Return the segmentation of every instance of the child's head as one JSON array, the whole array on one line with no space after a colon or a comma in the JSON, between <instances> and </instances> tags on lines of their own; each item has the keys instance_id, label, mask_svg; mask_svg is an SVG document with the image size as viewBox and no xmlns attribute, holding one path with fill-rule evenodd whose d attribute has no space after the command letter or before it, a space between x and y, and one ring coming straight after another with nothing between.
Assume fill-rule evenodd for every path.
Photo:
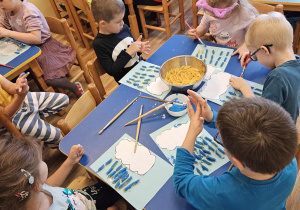
<instances>
[{"instance_id":1,"label":"child's head","mask_svg":"<svg viewBox=\"0 0 300 210\"><path fill-rule=\"evenodd\" d=\"M271 12L267 14L262 14L257 17L253 22L248 31L246 35L245 41L248 48L251 52L253 52L260 48L264 50L270 54L270 48L266 49L265 45L272 45L271 48L279 52L283 52L284 50L288 49L292 50L293 32L292 26L290 24L282 14L277 12ZM262 50L259 50L256 54L258 60L264 65L263 57L259 55L263 55ZM269 67L268 65L265 66Z\"/></svg>"},{"instance_id":2,"label":"child's head","mask_svg":"<svg viewBox=\"0 0 300 210\"><path fill-rule=\"evenodd\" d=\"M0 195L0 209L7 209L8 206L11 209L22 209L27 201L30 194L31 190L35 188L37 183L40 178L40 169L42 161L42 156L41 147L39 143L35 140L30 138L17 138L10 135L2 135L0 138ZM33 183L30 175L34 177ZM28 183L31 182L32 184Z\"/></svg>"},{"instance_id":3,"label":"child's head","mask_svg":"<svg viewBox=\"0 0 300 210\"><path fill-rule=\"evenodd\" d=\"M204 8L206 12L212 16L222 19L225 19L235 12L237 12L242 13L242 9L252 10L254 14L258 14L255 8L246 0L199 0L196 4L199 8Z\"/></svg>"},{"instance_id":4,"label":"child's head","mask_svg":"<svg viewBox=\"0 0 300 210\"><path fill-rule=\"evenodd\" d=\"M93 0L91 6L92 11L95 21L99 23L100 30L102 29L100 28L105 28L107 30L112 33L119 33L122 28L123 24L123 19L125 11L125 6L122 0Z\"/></svg>"},{"instance_id":5,"label":"child's head","mask_svg":"<svg viewBox=\"0 0 300 210\"><path fill-rule=\"evenodd\" d=\"M263 98L254 97L254 98L233 99L225 103L220 109L217 116L216 123L226 151L230 153L231 156L237 159L252 171L261 174L272 174L277 173L284 169L292 160L294 158L298 142L297 137L297 130L295 124L290 115L281 106L274 102Z\"/></svg>"}]
</instances>

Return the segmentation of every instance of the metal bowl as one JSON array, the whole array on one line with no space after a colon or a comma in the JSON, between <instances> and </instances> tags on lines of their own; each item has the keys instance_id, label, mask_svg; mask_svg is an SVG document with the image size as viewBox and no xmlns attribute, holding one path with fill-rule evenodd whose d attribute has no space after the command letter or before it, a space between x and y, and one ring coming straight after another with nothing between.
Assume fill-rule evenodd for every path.
<instances>
[{"instance_id":1,"label":"metal bowl","mask_svg":"<svg viewBox=\"0 0 300 210\"><path fill-rule=\"evenodd\" d=\"M174 92L187 93L188 88L193 90L198 88L201 83L203 78L205 75L207 71L207 67L205 63L200 59L194 56L187 55L184 55L180 56L174 57L166 61L161 65L159 75L160 77L166 84L171 86L171 90ZM186 85L177 85L171 84L165 81L164 79L167 72L172 69L179 68L182 66L191 66L191 67L199 69L205 67L205 73L203 77L199 80L194 83Z\"/></svg>"}]
</instances>

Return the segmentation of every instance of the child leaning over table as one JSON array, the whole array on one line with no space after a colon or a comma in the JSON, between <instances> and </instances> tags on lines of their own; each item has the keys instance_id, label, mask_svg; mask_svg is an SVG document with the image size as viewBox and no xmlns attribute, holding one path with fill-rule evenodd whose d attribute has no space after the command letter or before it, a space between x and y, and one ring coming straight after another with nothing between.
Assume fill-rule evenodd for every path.
<instances>
[{"instance_id":1,"label":"child leaning over table","mask_svg":"<svg viewBox=\"0 0 300 210\"><path fill-rule=\"evenodd\" d=\"M44 142L50 147L58 147L58 144L63 137L59 128L57 128L46 122L41 119L42 118L55 114L67 107L69 102L67 95L59 93L41 92L30 92L26 77L30 74L19 75L19 77L14 84L1 75L0 76L0 109L5 115L11 118L13 123L20 132L24 135L34 137Z\"/></svg>"},{"instance_id":2,"label":"child leaning over table","mask_svg":"<svg viewBox=\"0 0 300 210\"><path fill-rule=\"evenodd\" d=\"M123 77L141 60L142 60L141 53L147 54L150 49L149 41L141 42L142 36L139 37L135 42L128 26L124 24L123 19L125 11L125 7L122 0L93 0L91 5L92 11L95 21L99 23L99 32L93 42L93 47L100 63L106 72L110 75L114 77L115 81L119 81Z\"/></svg>"},{"instance_id":3,"label":"child leaning over table","mask_svg":"<svg viewBox=\"0 0 300 210\"><path fill-rule=\"evenodd\" d=\"M18 139L9 135L3 135L0 139L0 201L0 209L7 209L9 208L13 210L17 209L40 210L46 209L57 210L101 210L105 209L112 210L118 209L113 204L121 197L118 193L103 182L100 182L92 186L79 190L74 190L58 187L62 185L71 171L74 165L78 163L84 153L84 148L80 145L75 145L71 147L68 157L55 173L48 178L48 168L45 162L42 161L42 153L40 144L33 139L22 137L24 138Z\"/></svg>"},{"instance_id":4,"label":"child leaning over table","mask_svg":"<svg viewBox=\"0 0 300 210\"><path fill-rule=\"evenodd\" d=\"M245 51L248 51L245 44L245 35L248 29L255 18L258 14L257 10L246 0L199 0L196 4L198 8L203 8L205 12L200 24L196 29L192 29L187 32L187 35L192 39L196 39L196 35L200 37L204 36L208 31L215 41L219 44L224 45L229 47L238 48L232 55L239 54L239 59Z\"/></svg>"},{"instance_id":5,"label":"child leaning over table","mask_svg":"<svg viewBox=\"0 0 300 210\"><path fill-rule=\"evenodd\" d=\"M83 93L82 85L78 82L72 83L65 77L73 65L76 58L76 52L71 48L64 45L51 37L50 29L44 17L37 7L26 0L0 0L0 37L10 37L29 44L33 44L41 48L41 55L36 59L44 73L43 77L47 85L54 86L52 87L67 89L73 92L79 98Z\"/></svg>"},{"instance_id":6,"label":"child leaning over table","mask_svg":"<svg viewBox=\"0 0 300 210\"><path fill-rule=\"evenodd\" d=\"M296 122L299 115L300 97L300 60L298 55L295 56L292 48L293 34L293 30L291 25L281 13L275 12L261 15L257 17L249 29L246 35L246 44L249 50L253 52L249 59L253 60L257 60L263 65L272 70L267 76L262 93L262 97L269 99L276 102L282 106L286 111L290 113L294 121ZM232 77L230 80L230 84L235 88L241 91L245 97L253 97L254 95L248 83L242 77L236 78ZM242 61L242 65L250 60L244 62L244 55L241 61Z\"/></svg>"},{"instance_id":7,"label":"child leaning over table","mask_svg":"<svg viewBox=\"0 0 300 210\"><path fill-rule=\"evenodd\" d=\"M290 116L281 106L270 100L262 98L251 98L233 99L225 103L220 109L217 116L210 108L207 103L196 93L192 91L188 91L190 100L196 105L196 113L188 100L188 114L190 118L190 125L185 139L181 147L177 149L176 162L173 177L174 185L177 195L186 198L188 202L198 209L273 209L285 209L285 205L286 199L292 191L297 175L297 163L294 157L298 143L297 138L297 130L295 124ZM202 132L204 120L211 127L217 126L224 145L225 151L228 157L235 167L230 171L224 173L223 175L215 177L194 175L194 148L196 137Z\"/></svg>"}]
</instances>

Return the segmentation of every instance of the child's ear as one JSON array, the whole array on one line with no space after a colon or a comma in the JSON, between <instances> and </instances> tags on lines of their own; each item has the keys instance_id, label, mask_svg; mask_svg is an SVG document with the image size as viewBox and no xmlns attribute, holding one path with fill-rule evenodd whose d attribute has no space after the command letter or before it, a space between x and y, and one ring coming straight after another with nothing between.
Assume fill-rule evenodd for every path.
<instances>
[{"instance_id":1,"label":"child's ear","mask_svg":"<svg viewBox=\"0 0 300 210\"><path fill-rule=\"evenodd\" d=\"M270 52L268 48L264 46L259 47L263 50L266 55L270 55Z\"/></svg>"},{"instance_id":2,"label":"child's ear","mask_svg":"<svg viewBox=\"0 0 300 210\"><path fill-rule=\"evenodd\" d=\"M103 20L100 20L99 23L99 27L104 27L106 24L107 23Z\"/></svg>"},{"instance_id":3,"label":"child's ear","mask_svg":"<svg viewBox=\"0 0 300 210\"><path fill-rule=\"evenodd\" d=\"M236 158L232 156L231 158L232 160L231 161L233 162L234 166L235 166L240 170L241 170L245 167L243 163L239 160Z\"/></svg>"}]
</instances>

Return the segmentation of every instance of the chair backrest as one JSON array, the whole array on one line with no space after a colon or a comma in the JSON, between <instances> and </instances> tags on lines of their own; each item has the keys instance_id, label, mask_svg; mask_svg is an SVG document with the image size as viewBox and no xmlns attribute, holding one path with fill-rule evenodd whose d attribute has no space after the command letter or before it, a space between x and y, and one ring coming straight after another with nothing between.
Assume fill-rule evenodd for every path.
<instances>
[{"instance_id":1,"label":"chair backrest","mask_svg":"<svg viewBox=\"0 0 300 210\"><path fill-rule=\"evenodd\" d=\"M79 50L79 47L74 38L66 20L67 19L58 19L54 17L45 17L51 32L56 34L63 35L64 35L66 39L69 43L70 45L76 53L76 57L79 65L82 70L87 83L91 83L91 79L89 75L87 67L83 59Z\"/></svg>"},{"instance_id":2,"label":"chair backrest","mask_svg":"<svg viewBox=\"0 0 300 210\"><path fill-rule=\"evenodd\" d=\"M298 53L296 54L300 55L300 20L298 21L297 21L295 30L294 35L293 45L294 53Z\"/></svg>"},{"instance_id":3,"label":"chair backrest","mask_svg":"<svg viewBox=\"0 0 300 210\"><path fill-rule=\"evenodd\" d=\"M102 82L100 76L106 73L105 71L98 60L97 57L87 62L88 69L93 80L96 86L102 100L104 100L104 96L106 95L106 92Z\"/></svg>"},{"instance_id":4,"label":"chair backrest","mask_svg":"<svg viewBox=\"0 0 300 210\"><path fill-rule=\"evenodd\" d=\"M255 7L260 14L266 14L273 11L279 12L283 14L283 5L279 4L275 6L270 5L262 3L251 1L250 2L253 6L254 7Z\"/></svg>"},{"instance_id":5,"label":"chair backrest","mask_svg":"<svg viewBox=\"0 0 300 210\"><path fill-rule=\"evenodd\" d=\"M98 23L96 23L91 10L86 0L67 0L69 4L71 11L77 26L80 32L84 36L88 38L93 40L97 35L98 33ZM92 31L92 35L89 34L85 32L85 31L80 20L80 15L85 17L83 19L89 22ZM76 9L76 8L80 9L84 13L79 13Z\"/></svg>"},{"instance_id":6,"label":"chair backrest","mask_svg":"<svg viewBox=\"0 0 300 210\"><path fill-rule=\"evenodd\" d=\"M4 114L2 109L0 109L0 127L4 126L10 134L16 135L17 137L21 137L23 136L20 131L16 128L9 117Z\"/></svg>"},{"instance_id":7,"label":"chair backrest","mask_svg":"<svg viewBox=\"0 0 300 210\"><path fill-rule=\"evenodd\" d=\"M131 31L133 36L136 41L140 35L139 32L139 30L138 25L135 13L133 5L133 0L124 0L124 3L127 4L129 12L128 19L130 26Z\"/></svg>"},{"instance_id":8,"label":"chair backrest","mask_svg":"<svg viewBox=\"0 0 300 210\"><path fill-rule=\"evenodd\" d=\"M78 124L98 105L100 104L102 100L101 99L97 90L94 84L90 83L88 86L88 91L85 92L75 103L69 111L65 119L62 119L58 121L57 125L65 135L67 134Z\"/></svg>"}]
</instances>

